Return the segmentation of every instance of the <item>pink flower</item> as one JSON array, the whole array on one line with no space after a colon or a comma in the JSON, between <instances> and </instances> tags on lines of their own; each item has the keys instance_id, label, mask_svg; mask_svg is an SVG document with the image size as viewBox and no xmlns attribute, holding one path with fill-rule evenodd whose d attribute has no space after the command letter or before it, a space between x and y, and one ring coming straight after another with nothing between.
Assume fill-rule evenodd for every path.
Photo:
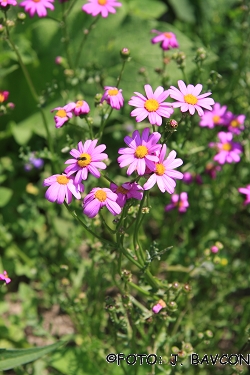
<instances>
[{"instance_id":1,"label":"pink flower","mask_svg":"<svg viewBox=\"0 0 250 375\"><path fill-rule=\"evenodd\" d=\"M219 166L211 162L207 163L207 164L205 168L205 172L213 179L217 178L216 177L216 172L221 170L221 166Z\"/></svg>"},{"instance_id":2,"label":"pink flower","mask_svg":"<svg viewBox=\"0 0 250 375\"><path fill-rule=\"evenodd\" d=\"M154 93L151 86L147 84L144 87L147 97L147 98L137 92L133 92L138 96L132 96L128 103L129 105L133 106L138 107L131 112L131 116L136 116L136 121L139 122L143 121L148 116L149 121L152 125L156 125L160 126L162 123L162 117L168 118L173 114L172 104L168 103L162 103L169 95L169 90L164 91L163 87L159 86Z\"/></svg>"},{"instance_id":3,"label":"pink flower","mask_svg":"<svg viewBox=\"0 0 250 375\"><path fill-rule=\"evenodd\" d=\"M211 98L206 98L213 93L207 93L199 95L202 89L202 84L197 84L196 86L190 85L186 86L182 80L178 81L179 90L172 85L169 90L170 97L178 101L173 103L172 104L173 108L181 107L181 112L187 112L188 110L191 115L193 115L196 109L200 116L205 115L201 107L205 108L209 110L213 110L212 109L211 105L213 105L215 101Z\"/></svg>"},{"instance_id":4,"label":"pink flower","mask_svg":"<svg viewBox=\"0 0 250 375\"><path fill-rule=\"evenodd\" d=\"M23 7L26 12L30 12L29 13L32 18L36 12L39 17L43 17L47 16L47 8L54 10L54 6L51 4L55 1L53 0L24 0L26 1L22 1L19 5Z\"/></svg>"},{"instance_id":5,"label":"pink flower","mask_svg":"<svg viewBox=\"0 0 250 375\"><path fill-rule=\"evenodd\" d=\"M156 314L160 312L160 310L163 310L161 309L166 307L166 303L162 300L159 300L157 304L152 307L152 311Z\"/></svg>"},{"instance_id":6,"label":"pink flower","mask_svg":"<svg viewBox=\"0 0 250 375\"><path fill-rule=\"evenodd\" d=\"M1 7L5 7L9 5L15 6L17 5L17 1L13 0L0 0L0 5Z\"/></svg>"},{"instance_id":7,"label":"pink flower","mask_svg":"<svg viewBox=\"0 0 250 375\"><path fill-rule=\"evenodd\" d=\"M179 46L175 34L171 32L163 32L156 30L151 30L152 33L156 33L159 35L153 38L152 38L151 42L154 44L160 42L161 44L161 48L164 50L168 50L172 48L178 48Z\"/></svg>"},{"instance_id":8,"label":"pink flower","mask_svg":"<svg viewBox=\"0 0 250 375\"><path fill-rule=\"evenodd\" d=\"M240 115L234 115L233 113L229 112L227 112L226 116L228 128L229 133L230 132L238 135L239 134L244 130L244 123L246 116L242 114Z\"/></svg>"},{"instance_id":9,"label":"pink flower","mask_svg":"<svg viewBox=\"0 0 250 375\"><path fill-rule=\"evenodd\" d=\"M108 13L116 13L116 11L114 7L120 7L123 5L115 0L88 0L89 2L82 7L82 10L86 12L87 14L91 14L93 16L97 16L99 13L104 18L108 17Z\"/></svg>"},{"instance_id":10,"label":"pink flower","mask_svg":"<svg viewBox=\"0 0 250 375\"><path fill-rule=\"evenodd\" d=\"M113 183L110 184L110 188L113 192L117 194L117 199L116 201L120 207L124 206L127 200L127 199L134 198L138 200L141 200L143 196L143 189L140 185L135 182L126 182L119 186Z\"/></svg>"},{"instance_id":11,"label":"pink flower","mask_svg":"<svg viewBox=\"0 0 250 375\"><path fill-rule=\"evenodd\" d=\"M72 116L72 111L76 106L76 104L71 102L63 107L57 107L51 110L51 112L57 111L54 117L55 122L56 124L56 128L59 128L63 126L73 115Z\"/></svg>"},{"instance_id":12,"label":"pink flower","mask_svg":"<svg viewBox=\"0 0 250 375\"><path fill-rule=\"evenodd\" d=\"M185 172L183 173L183 177L182 181L187 184L191 184L193 181L193 175L189 172Z\"/></svg>"},{"instance_id":13,"label":"pink flower","mask_svg":"<svg viewBox=\"0 0 250 375\"><path fill-rule=\"evenodd\" d=\"M6 282L6 284L10 283L11 281L11 280L8 275L7 272L8 271L3 271L3 274L0 274L0 280L2 280Z\"/></svg>"},{"instance_id":14,"label":"pink flower","mask_svg":"<svg viewBox=\"0 0 250 375\"><path fill-rule=\"evenodd\" d=\"M63 203L65 198L68 204L70 204L72 200L72 193L77 200L81 198L80 192L84 192L84 186L80 183L76 184L73 180L73 178L68 177L63 174L61 175L57 174L45 179L43 185L49 187L45 194L45 198L51 202L55 202L55 201L59 204Z\"/></svg>"},{"instance_id":15,"label":"pink flower","mask_svg":"<svg viewBox=\"0 0 250 375\"><path fill-rule=\"evenodd\" d=\"M8 91L0 91L0 103L2 103L8 99L9 93Z\"/></svg>"},{"instance_id":16,"label":"pink flower","mask_svg":"<svg viewBox=\"0 0 250 375\"><path fill-rule=\"evenodd\" d=\"M246 200L244 201L244 205L246 205L250 203L250 185L245 186L247 187L242 187L238 189L239 192L243 194L246 194Z\"/></svg>"},{"instance_id":17,"label":"pink flower","mask_svg":"<svg viewBox=\"0 0 250 375\"><path fill-rule=\"evenodd\" d=\"M155 132L149 135L149 128L145 128L142 133L142 137L141 138L138 130L134 130L132 137L126 136L124 139L125 143L130 147L128 148L120 148L117 152L123 156L119 156L117 160L120 165L120 168L122 168L130 164L126 174L131 175L136 169L139 175L144 175L147 166L150 170L154 170L155 166L155 162L158 162L159 157L153 154L161 149L161 144L156 144L159 140L162 134Z\"/></svg>"},{"instance_id":18,"label":"pink flower","mask_svg":"<svg viewBox=\"0 0 250 375\"><path fill-rule=\"evenodd\" d=\"M106 86L104 87L105 91L104 94L101 99L101 103L105 100L111 107L117 110L118 110L122 107L124 103L124 99L122 95L122 90L115 87Z\"/></svg>"},{"instance_id":19,"label":"pink flower","mask_svg":"<svg viewBox=\"0 0 250 375\"><path fill-rule=\"evenodd\" d=\"M65 173L69 176L76 173L75 179L75 183L79 183L82 180L86 180L88 176L88 171L97 178L100 178L100 173L97 168L102 169L106 169L106 165L101 161L108 158L108 156L106 153L102 153L107 147L103 144L96 147L98 140L96 139L94 140L86 140L84 144L81 142L78 143L78 149L73 149L69 152L75 159L70 159L65 162L65 164L71 164L65 169Z\"/></svg>"},{"instance_id":20,"label":"pink flower","mask_svg":"<svg viewBox=\"0 0 250 375\"><path fill-rule=\"evenodd\" d=\"M90 193L84 198L83 207L84 208L83 213L89 217L90 218L92 218L96 216L101 208L105 205L111 213L115 216L121 213L121 207L116 202L117 198L117 194L116 194L109 189L107 188L101 188L97 187L92 189Z\"/></svg>"},{"instance_id":21,"label":"pink flower","mask_svg":"<svg viewBox=\"0 0 250 375\"><path fill-rule=\"evenodd\" d=\"M227 107L225 106L221 106L220 103L215 103L213 108L212 111L204 111L204 113L201 117L200 124L201 127L205 127L214 128L214 126L219 125L226 125L226 116L225 118Z\"/></svg>"},{"instance_id":22,"label":"pink flower","mask_svg":"<svg viewBox=\"0 0 250 375\"><path fill-rule=\"evenodd\" d=\"M151 188L157 183L158 187L163 194L166 190L170 194L172 194L176 185L175 179L183 179L183 173L173 170L183 164L183 161L180 159L175 159L176 155L176 151L171 151L165 161L164 159L166 154L166 145L164 144L160 152L159 157L159 162L155 163L154 172L150 177L143 187L145 190L149 190Z\"/></svg>"},{"instance_id":23,"label":"pink flower","mask_svg":"<svg viewBox=\"0 0 250 375\"><path fill-rule=\"evenodd\" d=\"M83 115L88 113L90 112L90 108L87 102L83 101L84 100L80 100L76 102L75 107L73 110L74 114L77 116Z\"/></svg>"},{"instance_id":24,"label":"pink flower","mask_svg":"<svg viewBox=\"0 0 250 375\"><path fill-rule=\"evenodd\" d=\"M217 246L213 245L210 249L212 253L218 253L219 249Z\"/></svg>"},{"instance_id":25,"label":"pink flower","mask_svg":"<svg viewBox=\"0 0 250 375\"><path fill-rule=\"evenodd\" d=\"M238 143L232 141L233 137L233 133L219 132L218 137L221 142L219 143L209 143L209 147L216 147L219 152L213 159L219 163L220 164L230 163L235 162L240 162L240 156L238 155L242 153L242 146Z\"/></svg>"},{"instance_id":26,"label":"pink flower","mask_svg":"<svg viewBox=\"0 0 250 375\"><path fill-rule=\"evenodd\" d=\"M171 201L173 202L165 207L165 211L168 211L173 209L176 207L178 207L179 212L186 212L188 207L189 207L188 199L188 195L186 192L182 192L179 196L179 194L173 194L171 197Z\"/></svg>"}]
</instances>

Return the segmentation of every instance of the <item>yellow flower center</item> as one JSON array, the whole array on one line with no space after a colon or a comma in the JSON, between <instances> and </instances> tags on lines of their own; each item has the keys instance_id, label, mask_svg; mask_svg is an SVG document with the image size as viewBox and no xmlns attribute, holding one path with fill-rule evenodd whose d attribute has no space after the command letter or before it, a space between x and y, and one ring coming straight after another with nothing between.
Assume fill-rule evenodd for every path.
<instances>
[{"instance_id":1,"label":"yellow flower center","mask_svg":"<svg viewBox=\"0 0 250 375\"><path fill-rule=\"evenodd\" d=\"M221 116L216 115L214 117L213 115L213 120L214 124L220 123L219 122L221 118L219 117Z\"/></svg>"},{"instance_id":2,"label":"yellow flower center","mask_svg":"<svg viewBox=\"0 0 250 375\"><path fill-rule=\"evenodd\" d=\"M168 32L164 33L164 36L169 39L173 38L171 37L173 36L169 33Z\"/></svg>"},{"instance_id":3,"label":"yellow flower center","mask_svg":"<svg viewBox=\"0 0 250 375\"><path fill-rule=\"evenodd\" d=\"M153 99L149 99L145 102L144 107L145 109L150 112L156 111L159 107L159 104L157 100Z\"/></svg>"},{"instance_id":4,"label":"yellow flower center","mask_svg":"<svg viewBox=\"0 0 250 375\"><path fill-rule=\"evenodd\" d=\"M230 124L232 127L237 127L241 124L236 120L232 120Z\"/></svg>"},{"instance_id":5,"label":"yellow flower center","mask_svg":"<svg viewBox=\"0 0 250 375\"><path fill-rule=\"evenodd\" d=\"M83 153L76 159L78 160L77 164L82 168L88 166L91 162L91 156L87 153Z\"/></svg>"},{"instance_id":6,"label":"yellow flower center","mask_svg":"<svg viewBox=\"0 0 250 375\"><path fill-rule=\"evenodd\" d=\"M66 176L60 175L62 176L57 176L57 182L62 185L67 185L69 181L69 180Z\"/></svg>"},{"instance_id":7,"label":"yellow flower center","mask_svg":"<svg viewBox=\"0 0 250 375\"><path fill-rule=\"evenodd\" d=\"M42 0L33 0L33 2L37 3L41 1Z\"/></svg>"},{"instance_id":8,"label":"yellow flower center","mask_svg":"<svg viewBox=\"0 0 250 375\"><path fill-rule=\"evenodd\" d=\"M0 95L0 103L4 102L4 96L1 92Z\"/></svg>"},{"instance_id":9,"label":"yellow flower center","mask_svg":"<svg viewBox=\"0 0 250 375\"><path fill-rule=\"evenodd\" d=\"M108 90L108 95L111 96L115 96L120 92L115 88L113 89Z\"/></svg>"},{"instance_id":10,"label":"yellow flower center","mask_svg":"<svg viewBox=\"0 0 250 375\"><path fill-rule=\"evenodd\" d=\"M148 150L146 146L139 146L136 148L135 155L134 153L135 157L136 157L140 159L144 158L148 153Z\"/></svg>"},{"instance_id":11,"label":"yellow flower center","mask_svg":"<svg viewBox=\"0 0 250 375\"><path fill-rule=\"evenodd\" d=\"M95 194L95 198L99 200L100 202L104 202L106 200L107 196L106 192L105 192L102 190L97 190Z\"/></svg>"},{"instance_id":12,"label":"yellow flower center","mask_svg":"<svg viewBox=\"0 0 250 375\"><path fill-rule=\"evenodd\" d=\"M222 145L222 150L229 151L233 148L232 147L230 143L226 143Z\"/></svg>"},{"instance_id":13,"label":"yellow flower center","mask_svg":"<svg viewBox=\"0 0 250 375\"><path fill-rule=\"evenodd\" d=\"M63 109L61 109L56 112L56 116L61 117L62 118L67 116L67 114L65 110Z\"/></svg>"},{"instance_id":14,"label":"yellow flower center","mask_svg":"<svg viewBox=\"0 0 250 375\"><path fill-rule=\"evenodd\" d=\"M165 170L165 166L163 164L159 163L157 164L156 165L156 173L157 175L162 176L164 174Z\"/></svg>"},{"instance_id":15,"label":"yellow flower center","mask_svg":"<svg viewBox=\"0 0 250 375\"><path fill-rule=\"evenodd\" d=\"M85 101L79 100L81 101L77 101L76 104L76 108L78 108L82 106L84 102Z\"/></svg>"},{"instance_id":16,"label":"yellow flower center","mask_svg":"<svg viewBox=\"0 0 250 375\"><path fill-rule=\"evenodd\" d=\"M184 99L186 103L194 105L198 102L198 100L195 96L191 94L188 94L184 96Z\"/></svg>"},{"instance_id":17,"label":"yellow flower center","mask_svg":"<svg viewBox=\"0 0 250 375\"><path fill-rule=\"evenodd\" d=\"M116 191L116 193L120 193L124 195L126 195L129 190L128 190L121 186L119 186Z\"/></svg>"}]
</instances>

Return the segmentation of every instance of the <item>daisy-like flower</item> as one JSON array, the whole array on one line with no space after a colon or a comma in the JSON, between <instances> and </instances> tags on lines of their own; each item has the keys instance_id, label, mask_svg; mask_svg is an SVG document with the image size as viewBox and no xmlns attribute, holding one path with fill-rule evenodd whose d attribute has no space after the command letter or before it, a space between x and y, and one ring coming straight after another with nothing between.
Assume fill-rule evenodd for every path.
<instances>
[{"instance_id":1,"label":"daisy-like flower","mask_svg":"<svg viewBox=\"0 0 250 375\"><path fill-rule=\"evenodd\" d=\"M178 207L178 211L184 213L182 212L186 212L188 207L189 207L188 199L188 195L186 192L182 192L179 196L179 194L173 194L171 197L171 199L172 203L171 203L165 207L165 211L168 211Z\"/></svg>"},{"instance_id":2,"label":"daisy-like flower","mask_svg":"<svg viewBox=\"0 0 250 375\"><path fill-rule=\"evenodd\" d=\"M126 182L119 186L113 183L110 184L110 188L113 192L117 194L117 198L116 202L118 203L120 207L124 207L125 204L128 199L133 198L137 199L138 200L142 200L143 194L143 189L140 185L135 182L131 183L132 182Z\"/></svg>"},{"instance_id":3,"label":"daisy-like flower","mask_svg":"<svg viewBox=\"0 0 250 375\"><path fill-rule=\"evenodd\" d=\"M156 37L152 38L151 42L154 44L157 43L161 43L161 48L164 50L168 50L172 48L178 48L179 46L178 42L174 33L170 32L162 32L154 29L150 31L153 33L159 34Z\"/></svg>"},{"instance_id":4,"label":"daisy-like flower","mask_svg":"<svg viewBox=\"0 0 250 375\"><path fill-rule=\"evenodd\" d=\"M9 93L8 91L0 91L0 103L2 103L8 99ZM0 6L1 4L1 0L0 1Z\"/></svg>"},{"instance_id":5,"label":"daisy-like flower","mask_svg":"<svg viewBox=\"0 0 250 375\"><path fill-rule=\"evenodd\" d=\"M122 107L124 103L124 99L122 95L122 90L115 87L105 86L104 89L105 90L104 94L101 99L101 103L105 100L111 107L117 110L118 110Z\"/></svg>"},{"instance_id":6,"label":"daisy-like flower","mask_svg":"<svg viewBox=\"0 0 250 375\"><path fill-rule=\"evenodd\" d=\"M80 100L76 102L75 107L73 110L74 114L77 116L78 116L89 113L90 112L90 108L87 102L83 101L84 100Z\"/></svg>"},{"instance_id":7,"label":"daisy-like flower","mask_svg":"<svg viewBox=\"0 0 250 375\"><path fill-rule=\"evenodd\" d=\"M159 161L155 164L154 173L150 177L143 187L146 191L147 190L151 189L156 183L163 194L166 190L170 194L172 194L176 185L175 179L182 179L183 175L181 172L173 170L183 164L183 161L180 159L175 159L176 155L176 151L171 151L165 161L164 159L166 154L166 145L164 144L160 152L159 157Z\"/></svg>"},{"instance_id":8,"label":"daisy-like flower","mask_svg":"<svg viewBox=\"0 0 250 375\"><path fill-rule=\"evenodd\" d=\"M51 112L57 111L54 117L55 122L56 124L56 128L60 128L61 127L73 116L72 114L72 110L74 110L76 106L76 104L71 102L63 107L57 107L51 110Z\"/></svg>"},{"instance_id":9,"label":"daisy-like flower","mask_svg":"<svg viewBox=\"0 0 250 375\"><path fill-rule=\"evenodd\" d=\"M138 107L131 112L131 116L136 116L136 121L139 122L143 121L148 116L149 122L153 125L161 126L162 122L162 117L168 118L173 114L172 104L163 101L169 96L169 90L164 91L163 87L159 86L154 93L151 86L147 84L144 87L147 97L145 97L141 94L137 92L133 92L138 96L132 96L128 103L129 105L133 106Z\"/></svg>"},{"instance_id":10,"label":"daisy-like flower","mask_svg":"<svg viewBox=\"0 0 250 375\"><path fill-rule=\"evenodd\" d=\"M116 201L117 199L117 194L116 194L109 189L107 188L101 188L97 187L92 189L90 193L84 198L83 207L83 213L89 217L90 218L92 218L96 216L101 208L105 206L106 206L111 213L115 216L121 213L121 208Z\"/></svg>"},{"instance_id":11,"label":"daisy-like flower","mask_svg":"<svg viewBox=\"0 0 250 375\"><path fill-rule=\"evenodd\" d=\"M160 312L161 309L166 307L166 304L162 299L158 301L157 304L152 307L152 311L156 314Z\"/></svg>"},{"instance_id":12,"label":"daisy-like flower","mask_svg":"<svg viewBox=\"0 0 250 375\"><path fill-rule=\"evenodd\" d=\"M162 135L158 132L154 132L149 136L149 128L145 128L142 133L141 138L138 130L135 130L132 135L132 138L127 135L124 139L125 143L130 147L126 148L121 148L117 151L120 155L117 160L121 168L122 168L130 164L126 174L131 175L136 169L139 175L144 175L147 166L151 171L155 169L155 162L158 162L159 157L155 155L155 152L160 151L161 145L157 143Z\"/></svg>"},{"instance_id":13,"label":"daisy-like flower","mask_svg":"<svg viewBox=\"0 0 250 375\"><path fill-rule=\"evenodd\" d=\"M9 5L15 6L17 5L17 1L13 0L0 0L0 7L4 7L4 8Z\"/></svg>"},{"instance_id":14,"label":"daisy-like flower","mask_svg":"<svg viewBox=\"0 0 250 375\"><path fill-rule=\"evenodd\" d=\"M8 272L4 270L2 275L1 273L0 276L0 280L7 282L5 283L7 284L11 282L11 280L8 275L7 273Z\"/></svg>"},{"instance_id":15,"label":"daisy-like flower","mask_svg":"<svg viewBox=\"0 0 250 375\"><path fill-rule=\"evenodd\" d=\"M213 179L217 178L216 177L216 173L221 170L221 166L217 165L212 162L211 162L207 163L207 164L205 168L205 173L206 173Z\"/></svg>"},{"instance_id":16,"label":"daisy-like flower","mask_svg":"<svg viewBox=\"0 0 250 375\"><path fill-rule=\"evenodd\" d=\"M100 13L103 18L107 17L109 13L116 13L116 11L115 7L120 7L123 5L115 0L88 0L89 2L82 7L82 10L86 12L87 14L91 14L92 16L96 16Z\"/></svg>"},{"instance_id":17,"label":"daisy-like flower","mask_svg":"<svg viewBox=\"0 0 250 375\"><path fill-rule=\"evenodd\" d=\"M245 129L244 124L246 116L242 114L240 115L234 115L233 113L229 112L227 112L226 116L228 128L229 133L230 132L238 135L239 134Z\"/></svg>"},{"instance_id":18,"label":"daisy-like flower","mask_svg":"<svg viewBox=\"0 0 250 375\"><path fill-rule=\"evenodd\" d=\"M227 107L225 106L221 106L220 103L215 103L213 109L212 107L212 111L204 111L204 115L201 116L200 123L199 123L201 127L206 127L213 128L217 125L226 125L227 120L226 119L226 113Z\"/></svg>"},{"instance_id":19,"label":"daisy-like flower","mask_svg":"<svg viewBox=\"0 0 250 375\"><path fill-rule=\"evenodd\" d=\"M53 0L24 0L26 1L22 1L19 5L25 8L24 9L24 10L29 13L29 14L32 18L36 12L39 17L43 17L47 16L47 8L51 10L54 10L54 7L52 3L55 1Z\"/></svg>"},{"instance_id":20,"label":"daisy-like flower","mask_svg":"<svg viewBox=\"0 0 250 375\"><path fill-rule=\"evenodd\" d=\"M207 93L199 95L202 89L202 85L198 84L194 86L190 84L187 87L182 80L178 80L178 85L180 90L173 86L170 87L169 92L171 98L177 100L177 102L172 103L173 108L181 107L181 112L185 112L189 111L192 116L195 112L196 109L200 117L204 115L202 107L209 110L212 110L212 105L214 105L214 100L211 98L206 98L213 93Z\"/></svg>"},{"instance_id":21,"label":"daisy-like flower","mask_svg":"<svg viewBox=\"0 0 250 375\"><path fill-rule=\"evenodd\" d=\"M238 189L239 192L243 194L246 194L246 200L244 201L244 205L250 204L250 185L245 186L247 187L242 187Z\"/></svg>"},{"instance_id":22,"label":"daisy-like flower","mask_svg":"<svg viewBox=\"0 0 250 375\"><path fill-rule=\"evenodd\" d=\"M106 149L106 145L102 144L96 147L98 140L96 139L94 140L86 140L84 144L81 142L78 143L78 149L72 149L70 152L74 159L70 159L65 162L65 164L71 164L65 169L65 173L69 176L76 173L75 179L75 183L79 183L82 180L86 180L89 172L97 178L100 178L100 173L97 168L102 169L106 169L106 164L101 161L108 158L108 155L105 153L101 153Z\"/></svg>"},{"instance_id":23,"label":"daisy-like flower","mask_svg":"<svg viewBox=\"0 0 250 375\"><path fill-rule=\"evenodd\" d=\"M209 143L209 147L214 147L220 152L212 158L220 164L230 163L235 162L240 162L240 156L238 155L242 153L242 147L240 143L233 142L233 133L219 132L218 137L220 141L219 143Z\"/></svg>"},{"instance_id":24,"label":"daisy-like flower","mask_svg":"<svg viewBox=\"0 0 250 375\"><path fill-rule=\"evenodd\" d=\"M45 179L43 185L49 187L45 194L45 198L51 202L55 202L55 201L59 204L63 203L65 198L68 204L70 204L72 200L72 193L76 199L80 199L81 195L80 193L84 191L84 185L80 183L76 184L72 178L68 177L64 174L61 175L57 174L49 177Z\"/></svg>"}]
</instances>

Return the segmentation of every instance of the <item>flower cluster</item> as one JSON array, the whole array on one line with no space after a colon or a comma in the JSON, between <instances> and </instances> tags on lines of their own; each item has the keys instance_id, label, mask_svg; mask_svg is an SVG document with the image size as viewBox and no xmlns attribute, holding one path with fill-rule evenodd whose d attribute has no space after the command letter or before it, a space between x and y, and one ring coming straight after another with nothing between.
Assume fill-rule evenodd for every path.
<instances>
[{"instance_id":1,"label":"flower cluster","mask_svg":"<svg viewBox=\"0 0 250 375\"><path fill-rule=\"evenodd\" d=\"M51 112L57 111L54 117L54 119L56 128L60 128L61 127L72 118L73 114L77 116L83 115L89 113L90 109L88 103L82 100L80 100L76 102L71 102L66 105L62 107L57 107L51 110Z\"/></svg>"}]
</instances>

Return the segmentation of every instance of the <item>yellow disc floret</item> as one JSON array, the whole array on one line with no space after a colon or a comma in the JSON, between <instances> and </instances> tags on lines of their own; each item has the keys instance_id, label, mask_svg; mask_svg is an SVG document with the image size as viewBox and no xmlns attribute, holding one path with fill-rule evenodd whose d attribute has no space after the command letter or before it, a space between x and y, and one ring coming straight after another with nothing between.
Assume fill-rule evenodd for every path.
<instances>
[{"instance_id":1,"label":"yellow disc floret","mask_svg":"<svg viewBox=\"0 0 250 375\"><path fill-rule=\"evenodd\" d=\"M184 99L186 103L193 105L197 104L198 100L195 96L191 94L188 94L184 96Z\"/></svg>"},{"instance_id":2,"label":"yellow disc floret","mask_svg":"<svg viewBox=\"0 0 250 375\"><path fill-rule=\"evenodd\" d=\"M236 120L232 120L230 124L232 127L237 127L241 124Z\"/></svg>"},{"instance_id":3,"label":"yellow disc floret","mask_svg":"<svg viewBox=\"0 0 250 375\"><path fill-rule=\"evenodd\" d=\"M148 150L146 146L141 146L143 145L137 147L134 155L136 155L134 156L140 159L144 158L148 153Z\"/></svg>"},{"instance_id":4,"label":"yellow disc floret","mask_svg":"<svg viewBox=\"0 0 250 375\"><path fill-rule=\"evenodd\" d=\"M153 99L149 99L145 102L144 107L148 112L152 112L156 111L159 107L159 104L157 100Z\"/></svg>"},{"instance_id":5,"label":"yellow disc floret","mask_svg":"<svg viewBox=\"0 0 250 375\"><path fill-rule=\"evenodd\" d=\"M224 143L222 146L222 150L229 151L233 148L232 147L230 143Z\"/></svg>"},{"instance_id":6,"label":"yellow disc floret","mask_svg":"<svg viewBox=\"0 0 250 375\"><path fill-rule=\"evenodd\" d=\"M102 190L97 190L95 194L95 198L99 200L100 202L104 202L106 200L107 196L106 192L105 192Z\"/></svg>"},{"instance_id":7,"label":"yellow disc floret","mask_svg":"<svg viewBox=\"0 0 250 375\"><path fill-rule=\"evenodd\" d=\"M171 33L166 32L165 34L164 32L164 35L166 38L171 39L172 37Z\"/></svg>"},{"instance_id":8,"label":"yellow disc floret","mask_svg":"<svg viewBox=\"0 0 250 375\"><path fill-rule=\"evenodd\" d=\"M157 163L156 166L156 174L160 176L162 176L164 174L165 170L165 166L163 164L159 163Z\"/></svg>"},{"instance_id":9,"label":"yellow disc floret","mask_svg":"<svg viewBox=\"0 0 250 375\"><path fill-rule=\"evenodd\" d=\"M92 159L91 158L90 154L86 153L82 153L77 159L78 160L77 163L81 168L88 166L91 162Z\"/></svg>"},{"instance_id":10,"label":"yellow disc floret","mask_svg":"<svg viewBox=\"0 0 250 375\"><path fill-rule=\"evenodd\" d=\"M121 186L119 186L116 191L116 193L120 193L124 195L126 195L127 194L129 190L128 190Z\"/></svg>"},{"instance_id":11,"label":"yellow disc floret","mask_svg":"<svg viewBox=\"0 0 250 375\"><path fill-rule=\"evenodd\" d=\"M0 103L4 102L5 99L3 94L1 92L0 94Z\"/></svg>"},{"instance_id":12,"label":"yellow disc floret","mask_svg":"<svg viewBox=\"0 0 250 375\"><path fill-rule=\"evenodd\" d=\"M213 115L213 120L214 124L218 124L221 118L219 117L221 116L216 115L214 117Z\"/></svg>"},{"instance_id":13,"label":"yellow disc floret","mask_svg":"<svg viewBox=\"0 0 250 375\"><path fill-rule=\"evenodd\" d=\"M63 109L61 109L56 112L56 116L60 117L61 118L67 117L67 114L65 110Z\"/></svg>"},{"instance_id":14,"label":"yellow disc floret","mask_svg":"<svg viewBox=\"0 0 250 375\"><path fill-rule=\"evenodd\" d=\"M70 180L65 176L61 175L62 176L57 176L57 178L56 178L58 183L62 185L67 185Z\"/></svg>"},{"instance_id":15,"label":"yellow disc floret","mask_svg":"<svg viewBox=\"0 0 250 375\"><path fill-rule=\"evenodd\" d=\"M109 90L108 91L108 95L111 96L115 96L119 93L118 89L114 88Z\"/></svg>"},{"instance_id":16,"label":"yellow disc floret","mask_svg":"<svg viewBox=\"0 0 250 375\"><path fill-rule=\"evenodd\" d=\"M78 108L82 106L83 106L84 101L80 100L76 102L76 108Z\"/></svg>"}]
</instances>

